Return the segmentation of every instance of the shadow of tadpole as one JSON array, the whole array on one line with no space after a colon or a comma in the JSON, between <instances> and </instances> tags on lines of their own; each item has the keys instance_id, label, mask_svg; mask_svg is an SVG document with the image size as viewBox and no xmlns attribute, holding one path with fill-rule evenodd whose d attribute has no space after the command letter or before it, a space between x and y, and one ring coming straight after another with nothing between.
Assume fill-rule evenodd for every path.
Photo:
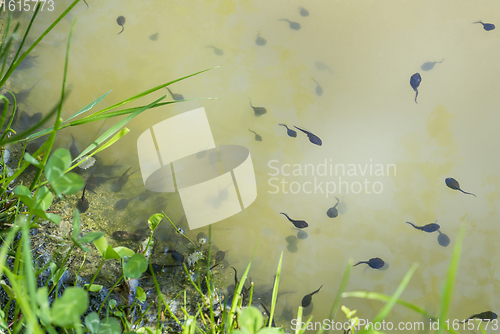
<instances>
[{"instance_id":1,"label":"shadow of tadpole","mask_svg":"<svg viewBox=\"0 0 500 334\"><path fill-rule=\"evenodd\" d=\"M308 233L302 230L299 230L297 233L297 238L300 239L306 239L308 237Z\"/></svg>"},{"instance_id":2,"label":"shadow of tadpole","mask_svg":"<svg viewBox=\"0 0 500 334\"><path fill-rule=\"evenodd\" d=\"M298 240L296 236L292 235L289 236L285 238L285 240L288 244L287 246L287 250L291 253L296 253L298 250L297 244Z\"/></svg>"},{"instance_id":3,"label":"shadow of tadpole","mask_svg":"<svg viewBox=\"0 0 500 334\"><path fill-rule=\"evenodd\" d=\"M314 307L314 305L312 301L311 304L305 308L303 310L303 315L306 316L310 315L311 314Z\"/></svg>"},{"instance_id":4,"label":"shadow of tadpole","mask_svg":"<svg viewBox=\"0 0 500 334\"><path fill-rule=\"evenodd\" d=\"M436 230L439 232L438 239L437 239L440 246L447 247L450 243L450 239L447 235L443 233L439 230Z\"/></svg>"}]
</instances>

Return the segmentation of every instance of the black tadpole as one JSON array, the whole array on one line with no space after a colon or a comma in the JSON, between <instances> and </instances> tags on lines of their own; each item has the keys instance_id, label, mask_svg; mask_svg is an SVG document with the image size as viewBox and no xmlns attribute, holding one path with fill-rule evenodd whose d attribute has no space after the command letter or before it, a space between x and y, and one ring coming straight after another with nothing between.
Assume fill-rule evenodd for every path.
<instances>
[{"instance_id":1,"label":"black tadpole","mask_svg":"<svg viewBox=\"0 0 500 334\"><path fill-rule=\"evenodd\" d=\"M319 289L311 293L304 296L302 300L302 307L307 307L311 304L312 300L312 296L317 293L319 292L322 287L322 285Z\"/></svg>"},{"instance_id":2,"label":"black tadpole","mask_svg":"<svg viewBox=\"0 0 500 334\"><path fill-rule=\"evenodd\" d=\"M295 130L291 129L289 129L287 125L283 124L279 124L280 126L284 126L287 130L287 135L291 137L297 137L297 132Z\"/></svg>"},{"instance_id":3,"label":"black tadpole","mask_svg":"<svg viewBox=\"0 0 500 334\"><path fill-rule=\"evenodd\" d=\"M292 219L285 213L281 212L280 214L284 215L289 221L293 223L295 227L300 228L304 228L308 227L308 225L306 221L302 220L296 220Z\"/></svg>"},{"instance_id":4,"label":"black tadpole","mask_svg":"<svg viewBox=\"0 0 500 334\"><path fill-rule=\"evenodd\" d=\"M419 73L416 73L412 75L410 79L410 84L414 91L416 92L415 101L417 104L418 91L417 87L418 88L420 84L422 79Z\"/></svg>"},{"instance_id":5,"label":"black tadpole","mask_svg":"<svg viewBox=\"0 0 500 334\"><path fill-rule=\"evenodd\" d=\"M446 178L445 181L446 185L450 188L454 190L458 190L465 194L473 195L475 198L476 196L475 194L466 192L461 189L459 184L457 180L453 178Z\"/></svg>"},{"instance_id":6,"label":"black tadpole","mask_svg":"<svg viewBox=\"0 0 500 334\"><path fill-rule=\"evenodd\" d=\"M382 259L378 258L372 258L368 261L361 261L354 265L355 266L364 263L368 264L371 268L375 269L379 269L383 267L385 263Z\"/></svg>"},{"instance_id":7,"label":"black tadpole","mask_svg":"<svg viewBox=\"0 0 500 334\"><path fill-rule=\"evenodd\" d=\"M119 16L117 19L117 24L122 27L122 30L117 34L121 34L124 30L124 26L125 22L126 21L124 16Z\"/></svg>"},{"instance_id":8,"label":"black tadpole","mask_svg":"<svg viewBox=\"0 0 500 334\"><path fill-rule=\"evenodd\" d=\"M78 201L76 206L80 213L83 213L87 211L89 207L89 203L87 199L85 197L86 185L83 190L83 192L82 196Z\"/></svg>"}]
</instances>

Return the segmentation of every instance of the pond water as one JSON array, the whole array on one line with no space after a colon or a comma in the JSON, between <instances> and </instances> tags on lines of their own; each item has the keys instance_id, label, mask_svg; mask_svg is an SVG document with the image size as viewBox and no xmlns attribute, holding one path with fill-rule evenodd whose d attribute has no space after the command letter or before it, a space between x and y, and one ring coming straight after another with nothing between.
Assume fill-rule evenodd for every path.
<instances>
[{"instance_id":1,"label":"pond water","mask_svg":"<svg viewBox=\"0 0 500 334\"><path fill-rule=\"evenodd\" d=\"M313 298L313 306L306 309L317 322L327 318L349 257L356 262L378 257L388 264L381 271L362 265L353 268L347 291L367 290L391 295L414 262L420 265L401 297L437 314L440 294L459 227L467 226L449 319L462 319L487 310L500 311L500 257L499 253L500 145L498 133L500 31L486 31L477 21L500 24L498 1L462 1L454 3L443 1L261 1L98 1L88 0L89 10L82 1L35 50L35 69L16 71L12 85L24 89L36 84L22 107L31 114L50 109L59 98L67 37L74 18L78 18L71 47L68 82L71 92L63 110L65 119L107 91L113 90L97 107L103 108L147 89L203 69L220 67L170 86L172 92L194 100L147 111L127 125L132 132L97 157L102 163L119 165L110 175L116 176L139 169L136 145L139 135L159 121L204 106L216 145L242 145L250 150L257 181L258 197L245 211L212 225L214 245L227 252L228 261L242 274L258 242L250 274L257 287L270 289L281 251L284 255L280 290L291 292L278 299L278 324L290 326L290 320L280 316L285 307L293 306L294 315L304 295L323 287ZM138 171L118 193L105 186L89 195L91 217L110 235L115 230L132 230L160 208L188 230L178 195L153 194L145 200L134 199L123 211L111 208L119 199L130 198L146 191ZM118 120L75 127L62 131L57 144L69 148L72 134L80 151ZM341 304L355 310L361 319L372 319L384 304L375 301L344 299ZM55 12L42 12L27 42L32 42L70 2L57 0ZM422 317L396 305L386 321L423 321ZM322 139L322 146L314 145L303 132L292 138L280 123L308 130ZM428 233L414 229L407 222L420 226L438 221L440 232ZM418 72L422 77L416 104L409 77ZM475 193L476 197L447 188L445 178L457 179L464 191ZM300 233L280 212L310 225ZM169 92L163 89L133 105L145 105ZM256 117L250 103L267 109L267 114ZM340 199L336 218L328 218L327 211L337 203ZM171 228L165 224L158 237L168 240ZM226 271L228 286L233 280L231 269ZM124 16L123 30L117 22L118 16ZM203 228L186 232L195 237ZM301 16L302 5L310 15ZM325 194L327 181L332 193ZM260 142L249 129L261 136ZM344 321L341 311L336 320Z\"/></svg>"}]
</instances>

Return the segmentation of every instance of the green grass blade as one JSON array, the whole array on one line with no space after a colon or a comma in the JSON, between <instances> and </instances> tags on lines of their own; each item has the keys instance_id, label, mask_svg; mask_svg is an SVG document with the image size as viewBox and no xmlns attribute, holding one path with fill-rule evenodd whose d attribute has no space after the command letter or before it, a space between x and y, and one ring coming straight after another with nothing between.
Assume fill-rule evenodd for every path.
<instances>
[{"instance_id":1,"label":"green grass blade","mask_svg":"<svg viewBox=\"0 0 500 334\"><path fill-rule=\"evenodd\" d=\"M458 270L459 263L462 244L465 233L465 227L466 226L462 225L458 233L448 271L445 284L441 298L440 308L439 323L439 327L438 334L441 334L445 328L445 323L446 319L449 309L451 301L455 283L456 274Z\"/></svg>"},{"instance_id":2,"label":"green grass blade","mask_svg":"<svg viewBox=\"0 0 500 334\"><path fill-rule=\"evenodd\" d=\"M147 90L140 93L122 101L93 114L96 115L104 113L117 107L136 100L149 94L172 84L186 79L197 75L202 73L213 69L218 67L213 67L215 68L211 68L200 71L172 81L166 83Z\"/></svg>"},{"instance_id":3,"label":"green grass blade","mask_svg":"<svg viewBox=\"0 0 500 334\"><path fill-rule=\"evenodd\" d=\"M330 313L329 318L332 322L333 321L340 306L341 301L349 279L351 270L353 265L353 260L349 258L346 268L338 291L333 305ZM318 332L318 334L320 334L324 331L322 327Z\"/></svg>"},{"instance_id":4,"label":"green grass blade","mask_svg":"<svg viewBox=\"0 0 500 334\"><path fill-rule=\"evenodd\" d=\"M94 142L90 145L83 151L82 151L78 157L73 160L73 161L77 160L91 151L97 147L105 141L122 127L130 121L141 113L155 105L160 101L167 97L165 95L148 105L142 108L120 121L109 129Z\"/></svg>"},{"instance_id":5,"label":"green grass blade","mask_svg":"<svg viewBox=\"0 0 500 334\"><path fill-rule=\"evenodd\" d=\"M58 104L46 115L37 123L34 126L27 130L10 138L5 141L1 142L1 145L16 143L21 141L25 141L26 137L39 128L50 119L53 115L57 113L59 106L59 105L63 103Z\"/></svg>"},{"instance_id":6,"label":"green grass blade","mask_svg":"<svg viewBox=\"0 0 500 334\"><path fill-rule=\"evenodd\" d=\"M254 249L252 256L248 265L238 285L239 286L235 286L235 293L234 293L231 307L228 318L229 322L229 328L231 331L234 325L234 316L239 297L240 296L242 291L251 266L251 264L255 255L258 244L257 244Z\"/></svg>"},{"instance_id":7,"label":"green grass blade","mask_svg":"<svg viewBox=\"0 0 500 334\"><path fill-rule=\"evenodd\" d=\"M48 27L42 34L30 47L26 52L24 52L16 62L12 64L0 82L0 87L4 86L5 83L12 73L19 65L24 59L40 42L66 15L80 0L76 0ZM39 2L38 6L41 4Z\"/></svg>"},{"instance_id":8,"label":"green grass blade","mask_svg":"<svg viewBox=\"0 0 500 334\"><path fill-rule=\"evenodd\" d=\"M409 270L401 282L389 301L379 312L375 317L372 323L374 324L379 323L384 319L385 319L390 312L409 282L418 265L415 262ZM366 329L361 330L358 334L373 332L373 328L372 330Z\"/></svg>"},{"instance_id":9,"label":"green grass blade","mask_svg":"<svg viewBox=\"0 0 500 334\"><path fill-rule=\"evenodd\" d=\"M392 297L384 294L374 292L360 291L354 291L352 292L347 292L343 293L343 298L361 298L373 300L377 300L385 302L389 302ZM433 319L437 319L431 315L421 308L411 303L398 299L397 298L396 303L423 315L424 316Z\"/></svg>"},{"instance_id":10,"label":"green grass blade","mask_svg":"<svg viewBox=\"0 0 500 334\"><path fill-rule=\"evenodd\" d=\"M36 289L36 281L34 276L34 272L32 267L33 261L31 251L31 247L29 231L29 225L25 220L22 224L22 245L23 249L22 251L25 269L24 270L25 285L28 289L28 298L31 310L31 312L35 314L37 308L35 299ZM27 221L31 221L32 214L30 215Z\"/></svg>"},{"instance_id":11,"label":"green grass blade","mask_svg":"<svg viewBox=\"0 0 500 334\"><path fill-rule=\"evenodd\" d=\"M11 65L9 68L8 73L10 70L14 65L14 71L20 63L20 61L16 66L16 60L17 60L26 40L27 37L31 29L33 23L35 19L38 14L41 4L42 3L38 3L36 6L35 10L27 28L25 33L19 46L15 56L14 57Z\"/></svg>"},{"instance_id":12,"label":"green grass blade","mask_svg":"<svg viewBox=\"0 0 500 334\"><path fill-rule=\"evenodd\" d=\"M61 124L65 124L66 123L72 119L82 114L91 109L97 104L105 98L111 91L111 90L106 93L83 108L77 112L69 118L61 123ZM49 133L53 130L53 127L49 127L51 128L48 128L26 137L26 140L37 138Z\"/></svg>"},{"instance_id":13,"label":"green grass blade","mask_svg":"<svg viewBox=\"0 0 500 334\"><path fill-rule=\"evenodd\" d=\"M275 309L277 298L279 286L279 282L282 265L283 254L283 250L281 253L276 276L273 288L272 296L271 309L269 319L269 328L271 327Z\"/></svg>"},{"instance_id":14,"label":"green grass blade","mask_svg":"<svg viewBox=\"0 0 500 334\"><path fill-rule=\"evenodd\" d=\"M124 128L114 136L107 142L102 146L100 147L91 154L88 156L92 156L100 152L114 144L114 143L120 139L130 131L128 128ZM67 172L73 169L77 166L85 161L86 160L82 160L82 161L74 165L65 172Z\"/></svg>"},{"instance_id":15,"label":"green grass blade","mask_svg":"<svg viewBox=\"0 0 500 334\"><path fill-rule=\"evenodd\" d=\"M97 121L99 121L132 113L145 107L139 107L121 110L109 112L103 114L95 115L97 114L90 115L82 119L70 122L70 126L76 126L85 124ZM181 101L173 101L169 102L159 103L153 107L155 108L160 106L177 103Z\"/></svg>"},{"instance_id":16,"label":"green grass blade","mask_svg":"<svg viewBox=\"0 0 500 334\"><path fill-rule=\"evenodd\" d=\"M419 264L414 263L407 273L398 287L396 291L392 296L388 303L381 310L374 319L374 322L379 322L386 318L394 306L406 287Z\"/></svg>"}]
</instances>

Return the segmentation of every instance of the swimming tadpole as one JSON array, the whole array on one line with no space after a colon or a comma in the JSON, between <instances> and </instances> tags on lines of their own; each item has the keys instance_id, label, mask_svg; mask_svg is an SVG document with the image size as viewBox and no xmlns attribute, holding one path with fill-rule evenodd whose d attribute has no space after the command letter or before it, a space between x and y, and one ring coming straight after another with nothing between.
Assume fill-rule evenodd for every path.
<instances>
[{"instance_id":1,"label":"swimming tadpole","mask_svg":"<svg viewBox=\"0 0 500 334\"><path fill-rule=\"evenodd\" d=\"M134 174L135 173L140 170L137 170L129 174L127 174L131 167L129 167L125 172L125 173L121 175L119 179L112 183L111 189L113 192L117 192L121 191L124 185L128 182L130 175Z\"/></svg>"},{"instance_id":2,"label":"swimming tadpole","mask_svg":"<svg viewBox=\"0 0 500 334\"><path fill-rule=\"evenodd\" d=\"M328 71L331 73L333 72L330 68L329 66L324 63L320 61L317 61L314 63L316 68L321 71L327 70Z\"/></svg>"},{"instance_id":3,"label":"swimming tadpole","mask_svg":"<svg viewBox=\"0 0 500 334\"><path fill-rule=\"evenodd\" d=\"M337 207L339 204L339 200L337 197L337 202L334 207L329 208L327 211L327 216L330 218L336 218L338 216L338 212Z\"/></svg>"},{"instance_id":4,"label":"swimming tadpole","mask_svg":"<svg viewBox=\"0 0 500 334\"><path fill-rule=\"evenodd\" d=\"M267 40L260 36L260 32L258 32L257 39L256 37L255 43L260 46L265 46L267 44Z\"/></svg>"},{"instance_id":5,"label":"swimming tadpole","mask_svg":"<svg viewBox=\"0 0 500 334\"><path fill-rule=\"evenodd\" d=\"M288 128L287 125L283 124L279 124L280 126L284 126L287 130L287 135L291 137L297 137L297 132L295 130L291 129Z\"/></svg>"},{"instance_id":6,"label":"swimming tadpole","mask_svg":"<svg viewBox=\"0 0 500 334\"><path fill-rule=\"evenodd\" d=\"M323 89L317 81L314 78L312 79L316 84L317 85L315 89L316 95L321 96L323 93Z\"/></svg>"},{"instance_id":7,"label":"swimming tadpole","mask_svg":"<svg viewBox=\"0 0 500 334\"><path fill-rule=\"evenodd\" d=\"M79 153L78 149L76 147L75 140L72 134L71 135L72 139L72 143L71 143L69 151L71 156L73 160L74 159L78 157Z\"/></svg>"},{"instance_id":8,"label":"swimming tadpole","mask_svg":"<svg viewBox=\"0 0 500 334\"><path fill-rule=\"evenodd\" d=\"M434 232L440 229L440 226L436 223L432 223L422 226L416 226L412 223L410 222L406 222L406 223L411 225L412 226L416 229L429 233Z\"/></svg>"},{"instance_id":9,"label":"swimming tadpole","mask_svg":"<svg viewBox=\"0 0 500 334\"><path fill-rule=\"evenodd\" d=\"M472 196L476 197L476 195L471 193L466 192L461 189L459 184L457 180L453 178L446 178L445 181L446 185L450 188L454 190L458 190L465 194L474 195Z\"/></svg>"},{"instance_id":10,"label":"swimming tadpole","mask_svg":"<svg viewBox=\"0 0 500 334\"><path fill-rule=\"evenodd\" d=\"M437 63L442 63L444 61L444 57L442 61L429 62L425 62L421 67L422 70L427 71L432 70Z\"/></svg>"},{"instance_id":11,"label":"swimming tadpole","mask_svg":"<svg viewBox=\"0 0 500 334\"><path fill-rule=\"evenodd\" d=\"M322 141L319 137L308 131L302 129L295 126L294 127L307 135L311 143L315 144L316 145L320 146L322 145Z\"/></svg>"},{"instance_id":12,"label":"swimming tadpole","mask_svg":"<svg viewBox=\"0 0 500 334\"><path fill-rule=\"evenodd\" d=\"M302 17L306 17L309 16L309 12L304 8L303 7L299 7L300 11L299 12Z\"/></svg>"},{"instance_id":13,"label":"swimming tadpole","mask_svg":"<svg viewBox=\"0 0 500 334\"><path fill-rule=\"evenodd\" d=\"M414 91L416 92L415 101L417 104L418 91L417 87L418 88L421 82L421 77L419 73L416 73L412 75L410 79L410 84Z\"/></svg>"},{"instance_id":14,"label":"swimming tadpole","mask_svg":"<svg viewBox=\"0 0 500 334\"><path fill-rule=\"evenodd\" d=\"M495 25L490 23L484 23L481 21L476 21L478 22L473 22L473 24L475 24L479 23L483 25L484 30L489 31L490 31L495 29Z\"/></svg>"},{"instance_id":15,"label":"swimming tadpole","mask_svg":"<svg viewBox=\"0 0 500 334\"><path fill-rule=\"evenodd\" d=\"M281 212L280 214L284 215L290 222L292 222L295 227L300 228L304 228L308 227L308 223L306 221L302 220L296 220L292 219L285 213Z\"/></svg>"},{"instance_id":16,"label":"swimming tadpole","mask_svg":"<svg viewBox=\"0 0 500 334\"><path fill-rule=\"evenodd\" d=\"M216 48L215 46L209 45L211 46L206 46L206 48L213 48L215 54L219 56L222 56L224 53L222 49Z\"/></svg>"},{"instance_id":17,"label":"swimming tadpole","mask_svg":"<svg viewBox=\"0 0 500 334\"><path fill-rule=\"evenodd\" d=\"M121 34L124 30L124 25L126 20L124 16L119 16L117 19L117 24L122 27L122 30L117 34Z\"/></svg>"},{"instance_id":18,"label":"swimming tadpole","mask_svg":"<svg viewBox=\"0 0 500 334\"><path fill-rule=\"evenodd\" d=\"M217 251L214 257L215 261L218 262L222 262L224 260L226 253L230 250L224 251L218 250L220 251Z\"/></svg>"},{"instance_id":19,"label":"swimming tadpole","mask_svg":"<svg viewBox=\"0 0 500 334\"><path fill-rule=\"evenodd\" d=\"M255 137L255 140L258 141L262 141L262 137L254 131L251 130L251 129L247 129L251 132L254 133Z\"/></svg>"},{"instance_id":20,"label":"swimming tadpole","mask_svg":"<svg viewBox=\"0 0 500 334\"><path fill-rule=\"evenodd\" d=\"M86 185L83 190L83 192L82 196L77 202L76 206L80 213L83 213L87 211L89 207L89 203L87 198L85 198Z\"/></svg>"},{"instance_id":21,"label":"swimming tadpole","mask_svg":"<svg viewBox=\"0 0 500 334\"><path fill-rule=\"evenodd\" d=\"M295 30L299 30L301 29L301 25L299 23L291 21L287 19L279 19L279 21L284 21L288 22L291 29Z\"/></svg>"},{"instance_id":22,"label":"swimming tadpole","mask_svg":"<svg viewBox=\"0 0 500 334\"><path fill-rule=\"evenodd\" d=\"M378 258L372 258L368 261L361 261L354 265L352 266L356 266L360 264L364 263L368 264L371 268L375 269L379 269L383 267L385 263L383 260L377 257Z\"/></svg>"},{"instance_id":23,"label":"swimming tadpole","mask_svg":"<svg viewBox=\"0 0 500 334\"><path fill-rule=\"evenodd\" d=\"M312 296L317 293L319 292L322 287L322 285L319 289L311 293L304 296L301 303L303 308L305 308L309 306L311 304L312 300Z\"/></svg>"},{"instance_id":24,"label":"swimming tadpole","mask_svg":"<svg viewBox=\"0 0 500 334\"><path fill-rule=\"evenodd\" d=\"M266 108L260 107L255 107L253 106L250 98L249 99L251 108L252 108L256 117L266 114L267 112Z\"/></svg>"},{"instance_id":25,"label":"swimming tadpole","mask_svg":"<svg viewBox=\"0 0 500 334\"><path fill-rule=\"evenodd\" d=\"M115 203L114 208L116 210L122 210L126 208L131 200L130 198L124 198L119 200Z\"/></svg>"},{"instance_id":26,"label":"swimming tadpole","mask_svg":"<svg viewBox=\"0 0 500 334\"><path fill-rule=\"evenodd\" d=\"M473 315L463 322L467 322L473 319L480 319L484 321L488 321L494 320L498 318L497 314L491 311L487 311L477 314Z\"/></svg>"}]
</instances>

